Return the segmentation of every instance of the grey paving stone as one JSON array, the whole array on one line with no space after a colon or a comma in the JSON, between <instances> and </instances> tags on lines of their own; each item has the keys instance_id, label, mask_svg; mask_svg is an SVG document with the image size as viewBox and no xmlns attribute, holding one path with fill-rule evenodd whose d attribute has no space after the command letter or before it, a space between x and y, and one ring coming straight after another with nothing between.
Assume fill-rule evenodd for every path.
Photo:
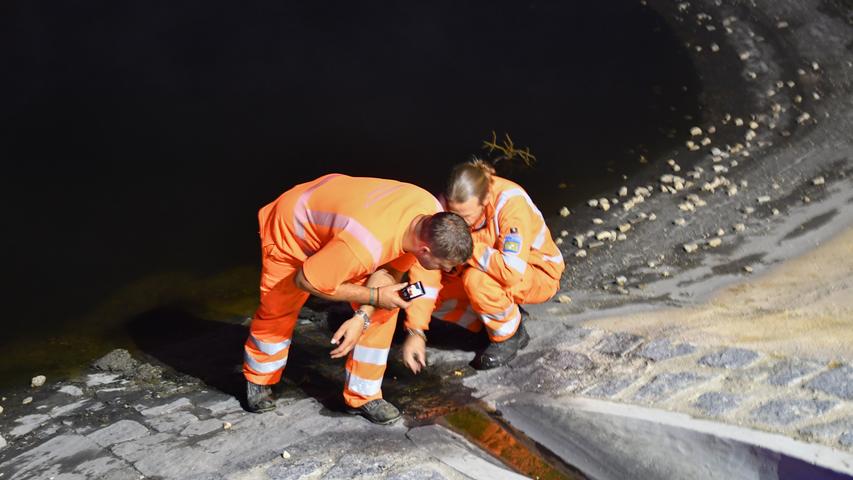
<instances>
[{"instance_id":1,"label":"grey paving stone","mask_svg":"<svg viewBox=\"0 0 853 480\"><path fill-rule=\"evenodd\" d=\"M57 391L65 394L73 396L83 396L83 391L79 387L72 385L66 385L62 387Z\"/></svg>"},{"instance_id":2,"label":"grey paving stone","mask_svg":"<svg viewBox=\"0 0 853 480\"><path fill-rule=\"evenodd\" d=\"M115 444L139 438L149 434L148 429L139 423L131 420L120 420L120 421L91 433L86 437L103 447L109 447Z\"/></svg>"},{"instance_id":3,"label":"grey paving stone","mask_svg":"<svg viewBox=\"0 0 853 480\"><path fill-rule=\"evenodd\" d=\"M753 418L764 423L772 425L786 425L798 420L819 415L824 413L838 403L831 401L822 401L810 399L780 399L768 402L752 411Z\"/></svg>"},{"instance_id":4,"label":"grey paving stone","mask_svg":"<svg viewBox=\"0 0 853 480\"><path fill-rule=\"evenodd\" d=\"M173 412L178 410L190 408L192 404L188 398L180 398L170 402L148 408L144 406L137 406L136 409L143 415L147 417L153 417Z\"/></svg>"},{"instance_id":5,"label":"grey paving stone","mask_svg":"<svg viewBox=\"0 0 853 480\"><path fill-rule=\"evenodd\" d=\"M72 460L78 461L101 456L103 450L96 444L85 437L78 435L61 435L53 438L36 447L25 452L0 465L0 471L13 471L17 473L16 478L45 478L58 475L58 469L64 462Z\"/></svg>"},{"instance_id":6,"label":"grey paving stone","mask_svg":"<svg viewBox=\"0 0 853 480\"><path fill-rule=\"evenodd\" d=\"M183 446L166 449L148 455L133 464L144 476L183 479L196 475L208 473L216 473L219 467L227 460L227 456L217 456L198 448Z\"/></svg>"},{"instance_id":7,"label":"grey paving stone","mask_svg":"<svg viewBox=\"0 0 853 480\"><path fill-rule=\"evenodd\" d=\"M215 431L223 429L223 421L215 418L189 424L185 429L181 431L181 435L186 436L192 436L203 435Z\"/></svg>"},{"instance_id":8,"label":"grey paving stone","mask_svg":"<svg viewBox=\"0 0 853 480\"><path fill-rule=\"evenodd\" d=\"M88 399L84 399L65 405L57 406L51 409L49 415L54 418L64 416L74 412L74 411L83 406L88 404L91 401Z\"/></svg>"},{"instance_id":9,"label":"grey paving stone","mask_svg":"<svg viewBox=\"0 0 853 480\"><path fill-rule=\"evenodd\" d=\"M691 372L678 372L676 373L667 373L656 376L647 384L640 388L634 399L645 401L658 401L669 397L673 394L694 384L698 383L708 378Z\"/></svg>"},{"instance_id":10,"label":"grey paving stone","mask_svg":"<svg viewBox=\"0 0 853 480\"><path fill-rule=\"evenodd\" d=\"M690 354L696 350L695 346L685 343L673 344L667 339L657 339L643 346L635 355L655 361L660 361Z\"/></svg>"},{"instance_id":11,"label":"grey paving stone","mask_svg":"<svg viewBox=\"0 0 853 480\"><path fill-rule=\"evenodd\" d=\"M699 396L694 403L694 406L708 415L714 416L718 416L723 414L739 405L741 401L741 397L729 393L721 392L706 392Z\"/></svg>"},{"instance_id":12,"label":"grey paving stone","mask_svg":"<svg viewBox=\"0 0 853 480\"><path fill-rule=\"evenodd\" d=\"M783 386L792 384L803 377L818 370L821 365L815 362L806 361L797 359L787 359L778 363L772 367L766 381L773 385L779 385Z\"/></svg>"},{"instance_id":13,"label":"grey paving stone","mask_svg":"<svg viewBox=\"0 0 853 480\"><path fill-rule=\"evenodd\" d=\"M615 396L623 391L635 382L640 377L634 376L609 380L598 384L587 391L585 394L592 397L601 398L609 398Z\"/></svg>"},{"instance_id":14,"label":"grey paving stone","mask_svg":"<svg viewBox=\"0 0 853 480\"><path fill-rule=\"evenodd\" d=\"M235 411L241 411L242 407L237 399L229 396L221 395L220 398L215 398L198 404L197 405L210 411L212 415L220 415L224 413L229 413Z\"/></svg>"},{"instance_id":15,"label":"grey paving stone","mask_svg":"<svg viewBox=\"0 0 853 480\"><path fill-rule=\"evenodd\" d=\"M179 411L170 413L147 419L147 422L151 427L159 432L170 432L179 431L191 424L198 422L199 420L196 416L188 412L182 411Z\"/></svg>"},{"instance_id":16,"label":"grey paving stone","mask_svg":"<svg viewBox=\"0 0 853 480\"><path fill-rule=\"evenodd\" d=\"M31 414L19 418L14 421L19 424L8 433L13 437L16 437L25 435L31 432L46 422L50 420L50 416L45 414Z\"/></svg>"},{"instance_id":17,"label":"grey paving stone","mask_svg":"<svg viewBox=\"0 0 853 480\"><path fill-rule=\"evenodd\" d=\"M387 480L447 480L445 476L435 470L424 468L419 468L411 470L394 474L387 476Z\"/></svg>"},{"instance_id":18,"label":"grey paving stone","mask_svg":"<svg viewBox=\"0 0 853 480\"><path fill-rule=\"evenodd\" d=\"M340 458L332 468L324 475L323 479L347 480L361 478L376 478L389 469L392 465L385 457L375 457L356 454L346 454Z\"/></svg>"},{"instance_id":19,"label":"grey paving stone","mask_svg":"<svg viewBox=\"0 0 853 480\"><path fill-rule=\"evenodd\" d=\"M824 440L832 441L845 434L853 434L853 417L847 417L832 422L814 425L800 429L800 433L808 437L812 437Z\"/></svg>"},{"instance_id":20,"label":"grey paving stone","mask_svg":"<svg viewBox=\"0 0 853 480\"><path fill-rule=\"evenodd\" d=\"M98 480L140 480L141 474L131 466L123 468L111 471L105 474L98 478Z\"/></svg>"},{"instance_id":21,"label":"grey paving stone","mask_svg":"<svg viewBox=\"0 0 853 480\"><path fill-rule=\"evenodd\" d=\"M599 352L611 355L622 355L639 345L642 340L642 337L624 332L617 332L609 335L602 339L595 347Z\"/></svg>"},{"instance_id":22,"label":"grey paving stone","mask_svg":"<svg viewBox=\"0 0 853 480\"><path fill-rule=\"evenodd\" d=\"M521 370L515 370L506 374L504 378L500 383L504 385L516 386L519 390L529 392L555 392L573 388L578 385L580 381L576 375L566 373L562 371L555 371L540 364L536 364L533 368Z\"/></svg>"},{"instance_id":23,"label":"grey paving stone","mask_svg":"<svg viewBox=\"0 0 853 480\"><path fill-rule=\"evenodd\" d=\"M117 470L128 468L128 464L114 457L107 455L84 461L74 467L74 472L84 475L87 478L101 478L108 473Z\"/></svg>"},{"instance_id":24,"label":"grey paving stone","mask_svg":"<svg viewBox=\"0 0 853 480\"><path fill-rule=\"evenodd\" d=\"M143 458L150 455L155 455L159 452L173 448L178 444L174 435L165 433L160 433L146 436L137 439L114 445L110 450L117 456L131 463L138 461Z\"/></svg>"},{"instance_id":25,"label":"grey paving stone","mask_svg":"<svg viewBox=\"0 0 853 480\"><path fill-rule=\"evenodd\" d=\"M319 473L324 469L324 462L308 458L292 461L287 461L283 463L278 463L270 467L266 471L266 475L272 480L300 480L314 476Z\"/></svg>"},{"instance_id":26,"label":"grey paving stone","mask_svg":"<svg viewBox=\"0 0 853 480\"><path fill-rule=\"evenodd\" d=\"M698 363L711 367L722 368L727 368L731 369L744 367L750 364L758 358L758 354L750 350L738 348L728 348L713 354L706 355L699 359Z\"/></svg>"},{"instance_id":27,"label":"grey paving stone","mask_svg":"<svg viewBox=\"0 0 853 480\"><path fill-rule=\"evenodd\" d=\"M829 371L819 375L807 384L808 387L841 398L848 400L853 400L853 367L847 365Z\"/></svg>"},{"instance_id":28,"label":"grey paving stone","mask_svg":"<svg viewBox=\"0 0 853 480\"><path fill-rule=\"evenodd\" d=\"M588 356L577 352L562 350L554 350L543 356L543 364L559 370L574 370L574 371L591 369L595 364Z\"/></svg>"}]
</instances>

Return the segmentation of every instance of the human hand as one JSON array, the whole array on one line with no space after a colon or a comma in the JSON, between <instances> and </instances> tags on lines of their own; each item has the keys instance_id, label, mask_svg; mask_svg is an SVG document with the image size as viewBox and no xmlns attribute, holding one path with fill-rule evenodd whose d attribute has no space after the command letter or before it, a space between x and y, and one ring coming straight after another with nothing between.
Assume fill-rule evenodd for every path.
<instances>
[{"instance_id":1,"label":"human hand","mask_svg":"<svg viewBox=\"0 0 853 480\"><path fill-rule=\"evenodd\" d=\"M336 331L330 342L339 346L330 352L330 356L334 359L346 356L354 347L364 330L364 321L361 316L356 315L342 324L340 328Z\"/></svg>"},{"instance_id":2,"label":"human hand","mask_svg":"<svg viewBox=\"0 0 853 480\"><path fill-rule=\"evenodd\" d=\"M378 287L377 292L376 307L391 310L399 308L404 309L408 308L411 304L411 302L407 302L400 296L399 291L408 285L407 283L398 283L396 284Z\"/></svg>"},{"instance_id":3,"label":"human hand","mask_svg":"<svg viewBox=\"0 0 853 480\"><path fill-rule=\"evenodd\" d=\"M402 346L402 359L404 364L415 374L419 373L421 369L426 367L426 354L425 349L426 343L424 339L418 335L409 335Z\"/></svg>"}]
</instances>

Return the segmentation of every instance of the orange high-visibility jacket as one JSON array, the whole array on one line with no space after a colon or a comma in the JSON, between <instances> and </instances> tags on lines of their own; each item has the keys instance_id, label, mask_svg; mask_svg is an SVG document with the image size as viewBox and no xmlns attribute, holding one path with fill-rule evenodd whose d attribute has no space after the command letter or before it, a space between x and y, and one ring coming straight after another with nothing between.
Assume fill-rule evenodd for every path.
<instances>
[{"instance_id":1,"label":"orange high-visibility jacket","mask_svg":"<svg viewBox=\"0 0 853 480\"><path fill-rule=\"evenodd\" d=\"M542 270L550 278L558 281L565 267L562 255L553 240L542 215L523 188L509 180L495 176L493 182L483 224L473 228L474 253L468 263L469 267L479 269L487 273L499 283L509 289L521 282L526 269L533 267ZM420 299L416 299L407 311L407 327L427 329L442 280L440 273L416 269L413 273L413 281L421 280L427 288L428 294Z\"/></svg>"},{"instance_id":2,"label":"orange high-visibility jacket","mask_svg":"<svg viewBox=\"0 0 853 480\"><path fill-rule=\"evenodd\" d=\"M364 278L386 263L400 271L407 271L416 261L414 256L403 252L402 240L412 220L419 215L431 215L443 209L433 194L413 185L391 180L331 174L294 187L259 212L262 246L265 250L271 248L302 263L303 275L313 287L326 294L334 294L340 284Z\"/></svg>"}]
</instances>

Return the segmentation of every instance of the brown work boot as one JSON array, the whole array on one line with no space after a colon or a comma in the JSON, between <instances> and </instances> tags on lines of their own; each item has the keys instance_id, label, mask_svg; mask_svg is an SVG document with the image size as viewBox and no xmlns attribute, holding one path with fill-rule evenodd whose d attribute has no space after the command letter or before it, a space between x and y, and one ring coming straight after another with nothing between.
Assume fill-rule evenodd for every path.
<instances>
[{"instance_id":1,"label":"brown work boot","mask_svg":"<svg viewBox=\"0 0 853 480\"><path fill-rule=\"evenodd\" d=\"M505 365L515 358L519 350L527 346L529 342L529 337L524 326L524 322L529 318L529 314L524 310L519 307L521 314L521 319L519 327L513 336L502 342L493 342L481 352L477 354L471 364L472 367L479 370L486 370L496 368Z\"/></svg>"},{"instance_id":2,"label":"brown work boot","mask_svg":"<svg viewBox=\"0 0 853 480\"><path fill-rule=\"evenodd\" d=\"M276 405L272 397L272 388L268 385L258 385L251 382L247 381L247 387L246 408L249 412L256 413L261 413L271 411L275 409Z\"/></svg>"},{"instance_id":3,"label":"brown work boot","mask_svg":"<svg viewBox=\"0 0 853 480\"><path fill-rule=\"evenodd\" d=\"M361 415L373 423L384 425L392 423L401 418L401 412L392 404L383 399L376 399L368 402L360 407L347 407L347 413Z\"/></svg>"}]
</instances>

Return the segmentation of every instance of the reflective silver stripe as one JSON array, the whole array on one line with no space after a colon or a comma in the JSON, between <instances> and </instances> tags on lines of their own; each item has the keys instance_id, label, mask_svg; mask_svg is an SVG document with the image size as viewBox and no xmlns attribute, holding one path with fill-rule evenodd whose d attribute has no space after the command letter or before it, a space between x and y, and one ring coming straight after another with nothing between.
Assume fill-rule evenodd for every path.
<instances>
[{"instance_id":1,"label":"reflective silver stripe","mask_svg":"<svg viewBox=\"0 0 853 480\"><path fill-rule=\"evenodd\" d=\"M437 299L439 291L439 289L437 288L428 287L424 287L425 293L421 298L428 299Z\"/></svg>"},{"instance_id":2,"label":"reflective silver stripe","mask_svg":"<svg viewBox=\"0 0 853 480\"><path fill-rule=\"evenodd\" d=\"M457 299L450 299L442 302L434 311L432 315L438 318L443 320L447 314L451 312L456 308L458 301Z\"/></svg>"},{"instance_id":3,"label":"reflective silver stripe","mask_svg":"<svg viewBox=\"0 0 853 480\"><path fill-rule=\"evenodd\" d=\"M542 226L537 236L531 246L534 249L539 249L544 243L547 231L547 227L543 222Z\"/></svg>"},{"instance_id":4,"label":"reflective silver stripe","mask_svg":"<svg viewBox=\"0 0 853 480\"><path fill-rule=\"evenodd\" d=\"M543 255L543 259L548 262L557 263L564 263L564 259L561 252L553 256Z\"/></svg>"},{"instance_id":5,"label":"reflective silver stripe","mask_svg":"<svg viewBox=\"0 0 853 480\"><path fill-rule=\"evenodd\" d=\"M488 271L488 267L490 259L490 257L497 251L490 247L486 247L484 252L480 259L478 259L478 265L482 271Z\"/></svg>"},{"instance_id":6,"label":"reflective silver stripe","mask_svg":"<svg viewBox=\"0 0 853 480\"><path fill-rule=\"evenodd\" d=\"M372 258L374 266L380 261L382 253L382 243L374 236L372 232L365 227L354 218L332 212L323 212L311 210L305 210L305 219L296 217L301 221L304 220L309 224L328 227L334 230L346 231L356 239L370 254Z\"/></svg>"},{"instance_id":7,"label":"reflective silver stripe","mask_svg":"<svg viewBox=\"0 0 853 480\"><path fill-rule=\"evenodd\" d=\"M266 354L270 355L274 355L285 349L289 347L291 340L287 339L277 343L272 343L264 342L258 339L254 335L250 335L251 340L259 350Z\"/></svg>"},{"instance_id":8,"label":"reflective silver stripe","mask_svg":"<svg viewBox=\"0 0 853 480\"><path fill-rule=\"evenodd\" d=\"M502 321L514 311L512 310L518 307L514 304L513 304L502 312L494 314L482 313L480 315L485 323L489 323L493 321Z\"/></svg>"},{"instance_id":9,"label":"reflective silver stripe","mask_svg":"<svg viewBox=\"0 0 853 480\"><path fill-rule=\"evenodd\" d=\"M375 348L358 345L356 345L353 350L353 359L359 362L380 365L386 365L387 359L389 353L389 349L385 349Z\"/></svg>"},{"instance_id":10,"label":"reflective silver stripe","mask_svg":"<svg viewBox=\"0 0 853 480\"><path fill-rule=\"evenodd\" d=\"M471 324L479 319L479 316L469 307L463 314L456 323L461 327L466 328L470 326Z\"/></svg>"},{"instance_id":11,"label":"reflective silver stripe","mask_svg":"<svg viewBox=\"0 0 853 480\"><path fill-rule=\"evenodd\" d=\"M351 371L347 370L347 388L352 391L364 396L372 396L380 393L381 389L382 379L374 380L368 380L351 373Z\"/></svg>"},{"instance_id":12,"label":"reflective silver stripe","mask_svg":"<svg viewBox=\"0 0 853 480\"><path fill-rule=\"evenodd\" d=\"M296 234L299 239L304 239L305 235L305 223L308 200L314 191L329 181L342 175L340 174L330 174L314 185L308 188L298 199L295 206L294 215L296 221L294 226L296 231Z\"/></svg>"},{"instance_id":13,"label":"reflective silver stripe","mask_svg":"<svg viewBox=\"0 0 853 480\"><path fill-rule=\"evenodd\" d=\"M500 337L504 336L509 335L514 332L520 322L521 316L519 312L514 318L506 322L501 326L497 329L490 329L494 336Z\"/></svg>"},{"instance_id":14,"label":"reflective silver stripe","mask_svg":"<svg viewBox=\"0 0 853 480\"><path fill-rule=\"evenodd\" d=\"M522 190L518 188L512 188L501 193L496 204L494 216L495 231L500 236L499 216L500 212L507 202L513 197L520 196L524 198L531 209L533 211L544 221L544 218L541 213L526 193Z\"/></svg>"},{"instance_id":15,"label":"reflective silver stripe","mask_svg":"<svg viewBox=\"0 0 853 480\"><path fill-rule=\"evenodd\" d=\"M284 368L287 362L287 356L280 360L269 362L260 362L251 357L250 353L244 350L244 360L251 370L262 374L273 373Z\"/></svg>"},{"instance_id":16,"label":"reflective silver stripe","mask_svg":"<svg viewBox=\"0 0 853 480\"><path fill-rule=\"evenodd\" d=\"M515 255L509 254L511 255L504 254L503 258L506 264L521 274L524 274L528 264L524 260L519 257Z\"/></svg>"}]
</instances>

